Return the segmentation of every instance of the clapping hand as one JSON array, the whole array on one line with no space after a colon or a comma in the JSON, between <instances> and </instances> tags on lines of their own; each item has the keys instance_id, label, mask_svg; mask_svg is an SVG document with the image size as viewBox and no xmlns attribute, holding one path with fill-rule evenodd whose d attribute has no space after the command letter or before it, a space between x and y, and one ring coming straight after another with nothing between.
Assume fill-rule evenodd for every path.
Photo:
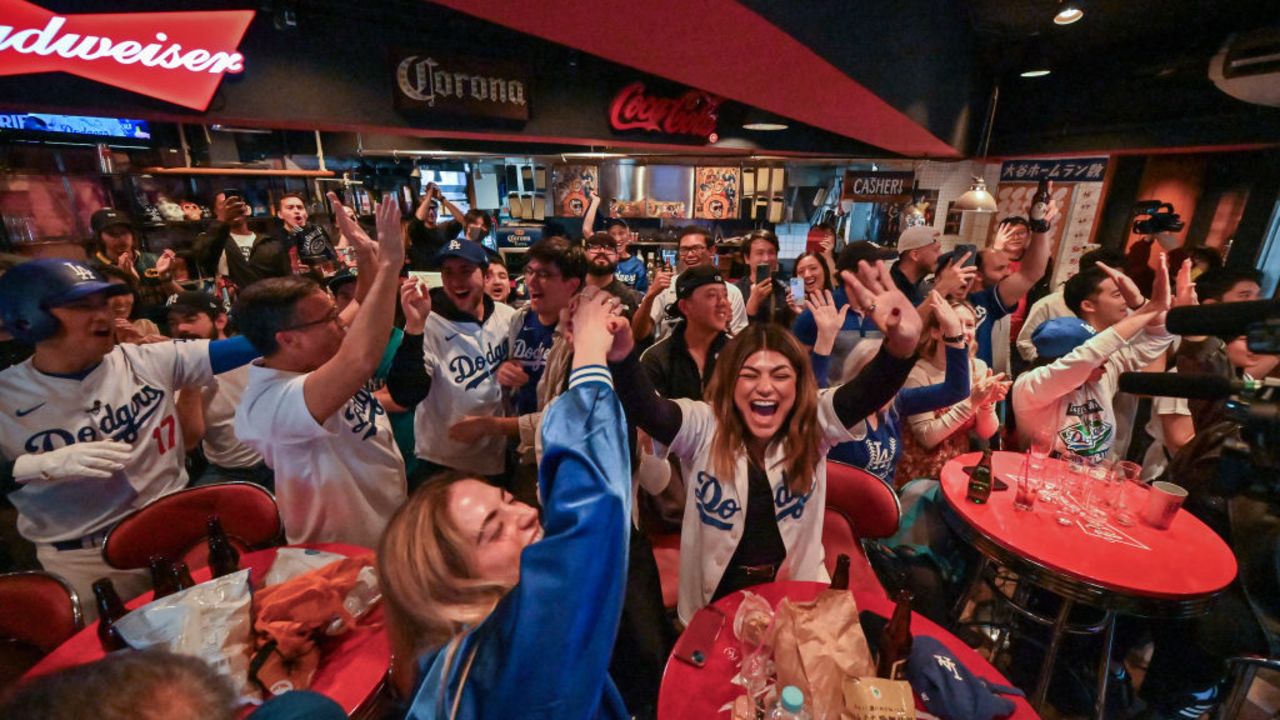
<instances>
[{"instance_id":1,"label":"clapping hand","mask_svg":"<svg viewBox=\"0 0 1280 720\"><path fill-rule=\"evenodd\" d=\"M902 292L898 290L883 261L876 261L874 268L860 260L857 275L846 270L841 275L850 297L856 297L858 303L885 335L885 346L892 355L899 358L908 358L914 355L922 327L920 315Z\"/></svg>"},{"instance_id":2,"label":"clapping hand","mask_svg":"<svg viewBox=\"0 0 1280 720\"><path fill-rule=\"evenodd\" d=\"M972 384L970 400L973 408L989 407L1005 398L1012 383L1006 380L1004 373L994 374L988 369L986 375Z\"/></svg>"},{"instance_id":3,"label":"clapping hand","mask_svg":"<svg viewBox=\"0 0 1280 720\"><path fill-rule=\"evenodd\" d=\"M1193 306L1198 305L1198 298L1193 280L1191 276L1192 264L1191 259L1184 259L1177 274L1175 284L1175 292L1172 303L1173 307Z\"/></svg>"},{"instance_id":4,"label":"clapping hand","mask_svg":"<svg viewBox=\"0 0 1280 720\"><path fill-rule=\"evenodd\" d=\"M163 251L157 259L155 266L156 272L162 277L167 277L172 273L175 262L177 258L176 252L171 248Z\"/></svg>"}]
</instances>

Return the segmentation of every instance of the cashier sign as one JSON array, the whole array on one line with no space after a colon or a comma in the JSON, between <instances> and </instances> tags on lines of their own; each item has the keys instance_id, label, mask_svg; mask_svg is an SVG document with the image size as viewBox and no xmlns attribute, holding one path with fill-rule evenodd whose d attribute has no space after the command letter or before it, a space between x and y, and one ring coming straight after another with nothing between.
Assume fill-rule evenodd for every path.
<instances>
[{"instance_id":1,"label":"cashier sign","mask_svg":"<svg viewBox=\"0 0 1280 720\"><path fill-rule=\"evenodd\" d=\"M236 50L255 13L250 10L190 12L57 14L23 0L0 0L0 75L65 72L197 110L206 109L224 74L244 71L244 57Z\"/></svg>"}]
</instances>

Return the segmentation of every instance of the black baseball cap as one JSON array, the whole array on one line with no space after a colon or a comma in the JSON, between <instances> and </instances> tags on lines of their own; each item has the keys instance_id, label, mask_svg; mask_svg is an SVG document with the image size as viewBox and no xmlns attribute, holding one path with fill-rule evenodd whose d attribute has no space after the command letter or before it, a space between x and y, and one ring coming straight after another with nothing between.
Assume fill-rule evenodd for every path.
<instances>
[{"instance_id":1,"label":"black baseball cap","mask_svg":"<svg viewBox=\"0 0 1280 720\"><path fill-rule=\"evenodd\" d=\"M213 317L226 312L225 308L212 296L207 293L199 291L187 291L171 296L167 303L167 311L191 314L196 313L203 313Z\"/></svg>"},{"instance_id":2,"label":"black baseball cap","mask_svg":"<svg viewBox=\"0 0 1280 720\"><path fill-rule=\"evenodd\" d=\"M684 317L678 306L678 301L689 298L697 288L714 283L725 284L724 278L714 266L705 265L685 270L676 278L676 288L677 302L668 306L666 311L669 317Z\"/></svg>"},{"instance_id":3,"label":"black baseball cap","mask_svg":"<svg viewBox=\"0 0 1280 720\"><path fill-rule=\"evenodd\" d=\"M327 286L331 292L336 293L341 287L357 280L357 275L352 269L344 268L328 279Z\"/></svg>"},{"instance_id":4,"label":"black baseball cap","mask_svg":"<svg viewBox=\"0 0 1280 720\"><path fill-rule=\"evenodd\" d=\"M92 214L90 221L91 229L95 235L100 234L106 228L118 225L124 225L132 229L134 224L127 214L113 208L102 208Z\"/></svg>"},{"instance_id":5,"label":"black baseball cap","mask_svg":"<svg viewBox=\"0 0 1280 720\"><path fill-rule=\"evenodd\" d=\"M869 241L859 240L848 244L840 253L836 261L836 271L847 270L856 272L860 261L864 261L871 265L880 260L890 260L897 257L897 253L890 249L884 248Z\"/></svg>"},{"instance_id":6,"label":"black baseball cap","mask_svg":"<svg viewBox=\"0 0 1280 720\"><path fill-rule=\"evenodd\" d=\"M603 220L603 226L606 231L610 228L616 226L620 226L629 230L629 226L625 219L618 217L608 217Z\"/></svg>"}]
</instances>

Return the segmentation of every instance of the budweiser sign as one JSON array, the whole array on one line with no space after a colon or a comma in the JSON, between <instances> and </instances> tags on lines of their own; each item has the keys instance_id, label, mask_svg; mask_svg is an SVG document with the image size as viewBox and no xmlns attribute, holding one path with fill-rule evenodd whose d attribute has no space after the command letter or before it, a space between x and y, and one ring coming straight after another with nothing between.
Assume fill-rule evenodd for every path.
<instances>
[{"instance_id":1,"label":"budweiser sign","mask_svg":"<svg viewBox=\"0 0 1280 720\"><path fill-rule=\"evenodd\" d=\"M716 112L723 99L706 92L690 90L675 98L656 97L646 93L645 83L637 81L623 88L612 101L609 114L611 127L617 131L641 130L672 135L690 135L709 138L714 143L718 118Z\"/></svg>"},{"instance_id":2,"label":"budweiser sign","mask_svg":"<svg viewBox=\"0 0 1280 720\"><path fill-rule=\"evenodd\" d=\"M255 12L247 10L199 12L64 14L53 13L23 0L0 0L0 76L50 72L65 72L197 110L206 109L224 73L241 73L245 59L236 49Z\"/></svg>"}]
</instances>

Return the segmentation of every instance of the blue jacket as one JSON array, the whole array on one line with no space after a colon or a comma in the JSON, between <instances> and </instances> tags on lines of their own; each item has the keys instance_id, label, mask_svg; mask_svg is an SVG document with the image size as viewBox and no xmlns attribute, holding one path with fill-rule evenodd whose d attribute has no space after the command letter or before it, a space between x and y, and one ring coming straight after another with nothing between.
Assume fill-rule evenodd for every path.
<instances>
[{"instance_id":1,"label":"blue jacket","mask_svg":"<svg viewBox=\"0 0 1280 720\"><path fill-rule=\"evenodd\" d=\"M628 562L631 479L625 420L606 367L584 367L571 374L569 389L548 407L542 419L544 457L539 470L545 538L523 549L519 582L483 623L465 633L453 654L449 645L429 652L419 660L421 680L408 716L416 720L447 720L460 691L458 719L473 720L492 718L626 718L630 717L607 671L620 620ZM464 665L473 653L472 667L461 690L458 686Z\"/></svg>"}]
</instances>

